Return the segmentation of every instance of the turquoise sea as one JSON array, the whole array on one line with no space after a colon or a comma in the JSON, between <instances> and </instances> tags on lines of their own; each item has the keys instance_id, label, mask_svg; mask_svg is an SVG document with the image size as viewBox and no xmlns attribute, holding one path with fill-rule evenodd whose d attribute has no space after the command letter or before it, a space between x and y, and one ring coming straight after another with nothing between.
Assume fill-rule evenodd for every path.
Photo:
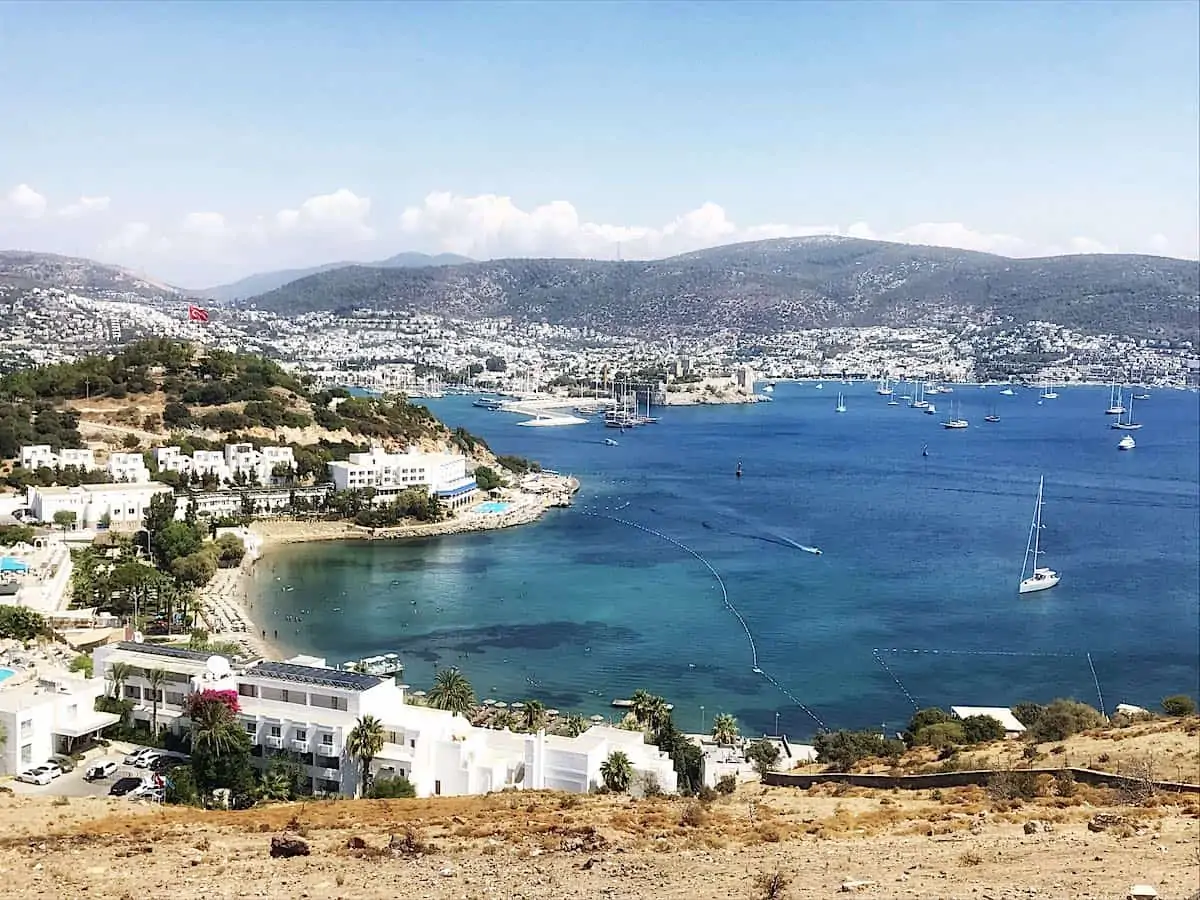
<instances>
[{"instance_id":1,"label":"turquoise sea","mask_svg":"<svg viewBox=\"0 0 1200 900\"><path fill-rule=\"evenodd\" d=\"M1136 450L1119 453L1105 388L1059 388L1059 399L1042 401L1032 389L1004 398L997 388L965 387L935 398L943 416L887 405L870 384L848 386L779 383L772 403L663 410L660 423L617 435L598 424L536 429L516 427L517 416L478 409L462 396L428 403L436 415L485 437L497 452L524 455L583 480L576 504L526 528L405 543L312 544L282 548L258 564L253 615L288 649L343 660L398 649L413 687L427 687L437 666L460 665L481 695L510 701L535 696L557 708L608 714L610 700L642 687L667 696L682 727L696 729L719 711L733 712L748 730L808 736L819 726L898 728L919 705L1002 705L1069 695L1111 708L1120 701L1152 706L1170 692L1197 692L1200 679L1200 404L1196 393L1161 390L1137 406ZM1063 582L1052 591L1018 597L1017 589L1038 483L1045 476L1043 562L1063 573ZM939 425L950 402L959 405L971 428L949 432ZM833 412L839 390L846 394L847 413ZM1002 422L982 421L994 407Z\"/></svg>"}]
</instances>

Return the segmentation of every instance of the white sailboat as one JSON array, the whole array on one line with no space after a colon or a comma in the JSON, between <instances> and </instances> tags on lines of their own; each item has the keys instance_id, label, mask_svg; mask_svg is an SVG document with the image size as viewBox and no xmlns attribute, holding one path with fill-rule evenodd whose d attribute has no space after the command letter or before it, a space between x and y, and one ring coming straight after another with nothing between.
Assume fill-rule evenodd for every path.
<instances>
[{"instance_id":1,"label":"white sailboat","mask_svg":"<svg viewBox=\"0 0 1200 900\"><path fill-rule=\"evenodd\" d=\"M1057 399L1058 395L1053 386L1048 380L1044 386L1043 392L1041 395L1042 399Z\"/></svg>"},{"instance_id":2,"label":"white sailboat","mask_svg":"<svg viewBox=\"0 0 1200 900\"><path fill-rule=\"evenodd\" d=\"M914 398L909 404L909 408L922 409L928 408L929 404L924 398L925 390L924 381L917 384Z\"/></svg>"},{"instance_id":3,"label":"white sailboat","mask_svg":"<svg viewBox=\"0 0 1200 900\"><path fill-rule=\"evenodd\" d=\"M839 392L838 398L838 402L834 412L838 413L844 413L847 411L844 403L843 394Z\"/></svg>"},{"instance_id":4,"label":"white sailboat","mask_svg":"<svg viewBox=\"0 0 1200 900\"><path fill-rule=\"evenodd\" d=\"M1119 415L1117 421L1109 425L1112 429L1129 431L1141 429L1142 425L1133 421L1132 413L1134 397L1131 395L1128 409L1124 421Z\"/></svg>"},{"instance_id":5,"label":"white sailboat","mask_svg":"<svg viewBox=\"0 0 1200 900\"><path fill-rule=\"evenodd\" d=\"M1012 396L1016 393L1011 387L1007 387L999 392L1004 396Z\"/></svg>"},{"instance_id":6,"label":"white sailboat","mask_svg":"<svg viewBox=\"0 0 1200 900\"><path fill-rule=\"evenodd\" d=\"M1019 588L1019 594L1035 592L1049 589L1057 585L1062 577L1050 568L1037 566L1038 557L1045 552L1040 549L1040 532L1042 528L1042 509L1044 477L1040 478L1034 516L1031 526ZM1032 566L1032 574L1026 575Z\"/></svg>"},{"instance_id":7,"label":"white sailboat","mask_svg":"<svg viewBox=\"0 0 1200 900\"><path fill-rule=\"evenodd\" d=\"M1109 415L1122 415L1125 411L1122 400L1121 391L1114 382L1110 389L1110 404L1105 413Z\"/></svg>"},{"instance_id":8,"label":"white sailboat","mask_svg":"<svg viewBox=\"0 0 1200 900\"><path fill-rule=\"evenodd\" d=\"M957 414L949 413L946 421L942 423L944 428L954 430L961 429L965 429L969 427L969 421L962 418L961 411L961 404Z\"/></svg>"},{"instance_id":9,"label":"white sailboat","mask_svg":"<svg viewBox=\"0 0 1200 900\"><path fill-rule=\"evenodd\" d=\"M883 396L891 396L893 392L893 389L889 381L886 375L881 376L877 389L877 394Z\"/></svg>"}]
</instances>

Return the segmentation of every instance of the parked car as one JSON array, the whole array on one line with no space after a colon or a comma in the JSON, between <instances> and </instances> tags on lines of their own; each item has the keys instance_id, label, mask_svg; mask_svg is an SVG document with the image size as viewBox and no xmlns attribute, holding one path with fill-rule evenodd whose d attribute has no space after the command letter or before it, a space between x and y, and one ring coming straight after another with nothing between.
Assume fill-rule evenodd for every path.
<instances>
[{"instance_id":1,"label":"parked car","mask_svg":"<svg viewBox=\"0 0 1200 900\"><path fill-rule=\"evenodd\" d=\"M141 747L135 749L125 756L123 763L126 765L137 765L139 759L146 755L157 752L154 748L145 747Z\"/></svg>"},{"instance_id":2,"label":"parked car","mask_svg":"<svg viewBox=\"0 0 1200 900\"><path fill-rule=\"evenodd\" d=\"M76 767L76 762L72 757L62 754L55 754L50 757L49 762L57 765L64 773L73 771Z\"/></svg>"},{"instance_id":3,"label":"parked car","mask_svg":"<svg viewBox=\"0 0 1200 900\"><path fill-rule=\"evenodd\" d=\"M39 766L24 771L16 776L16 780L25 783L39 785L49 785L55 776L51 774L49 767L45 766Z\"/></svg>"},{"instance_id":4,"label":"parked car","mask_svg":"<svg viewBox=\"0 0 1200 900\"><path fill-rule=\"evenodd\" d=\"M161 803L165 801L165 791L163 787L149 784L143 784L126 795L129 800L146 800Z\"/></svg>"},{"instance_id":5,"label":"parked car","mask_svg":"<svg viewBox=\"0 0 1200 900\"><path fill-rule=\"evenodd\" d=\"M153 772L158 773L165 772L177 767L187 764L188 760L178 756L166 755L162 755L153 760L148 766Z\"/></svg>"},{"instance_id":6,"label":"parked car","mask_svg":"<svg viewBox=\"0 0 1200 900\"><path fill-rule=\"evenodd\" d=\"M133 764L136 768L150 768L160 760L164 758L164 754L157 751L153 751L139 757Z\"/></svg>"},{"instance_id":7,"label":"parked car","mask_svg":"<svg viewBox=\"0 0 1200 900\"><path fill-rule=\"evenodd\" d=\"M116 763L112 761L105 761L89 767L84 776L85 780L90 781L104 780L116 773L118 767Z\"/></svg>"},{"instance_id":8,"label":"parked car","mask_svg":"<svg viewBox=\"0 0 1200 900\"><path fill-rule=\"evenodd\" d=\"M141 778L135 777L123 777L114 782L110 789L109 794L112 796L125 796L139 787L143 782Z\"/></svg>"},{"instance_id":9,"label":"parked car","mask_svg":"<svg viewBox=\"0 0 1200 900\"><path fill-rule=\"evenodd\" d=\"M48 772L53 780L60 777L64 774L62 767L53 762L48 762L43 766Z\"/></svg>"}]
</instances>

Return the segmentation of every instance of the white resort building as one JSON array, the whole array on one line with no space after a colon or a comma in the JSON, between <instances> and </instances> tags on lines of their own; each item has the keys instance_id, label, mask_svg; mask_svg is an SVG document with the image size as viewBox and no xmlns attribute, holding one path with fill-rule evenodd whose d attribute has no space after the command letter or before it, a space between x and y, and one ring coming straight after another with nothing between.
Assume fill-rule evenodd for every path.
<instances>
[{"instance_id":1,"label":"white resort building","mask_svg":"<svg viewBox=\"0 0 1200 900\"><path fill-rule=\"evenodd\" d=\"M49 445L27 445L20 448L19 455L20 467L29 469L65 467L72 466L85 471L93 471L96 467L93 451L89 449L61 449L56 455Z\"/></svg>"},{"instance_id":2,"label":"white resort building","mask_svg":"<svg viewBox=\"0 0 1200 900\"><path fill-rule=\"evenodd\" d=\"M69 754L78 741L98 734L100 730L119 721L118 715L94 711L95 700L105 692L104 678L86 678L67 673L58 673L34 678L22 684L7 685L0 689L0 727L7 738L0 746L0 775L14 775L30 767L44 763L54 754Z\"/></svg>"},{"instance_id":3,"label":"white resort building","mask_svg":"<svg viewBox=\"0 0 1200 900\"><path fill-rule=\"evenodd\" d=\"M109 455L107 466L107 471L113 482L142 483L149 482L151 474L141 453L114 452Z\"/></svg>"},{"instance_id":4,"label":"white resort building","mask_svg":"<svg viewBox=\"0 0 1200 900\"><path fill-rule=\"evenodd\" d=\"M160 470L177 472L182 475L213 475L222 483L232 483L239 474L248 481L270 486L276 466L292 469L295 465L294 451L290 446L264 446L257 450L250 443L226 444L223 451L207 450L197 450L191 455L183 454L179 446L158 447L153 450L155 461Z\"/></svg>"},{"instance_id":5,"label":"white resort building","mask_svg":"<svg viewBox=\"0 0 1200 900\"><path fill-rule=\"evenodd\" d=\"M473 475L466 473L467 459L462 455L446 453L426 453L411 450L404 453L389 453L375 446L370 451L350 454L347 461L329 462L330 475L337 491L373 488L376 492L374 503L384 504L408 488L423 486L446 506L453 509L469 504L476 497L477 485Z\"/></svg>"},{"instance_id":6,"label":"white resort building","mask_svg":"<svg viewBox=\"0 0 1200 900\"><path fill-rule=\"evenodd\" d=\"M53 522L55 512L70 511L76 513L76 528L95 528L107 517L108 524L116 529L140 528L152 498L157 495L174 493L168 485L156 482L142 483L88 484L72 487L59 486L45 487L31 486L27 492L27 502L34 519L46 523Z\"/></svg>"},{"instance_id":7,"label":"white resort building","mask_svg":"<svg viewBox=\"0 0 1200 900\"><path fill-rule=\"evenodd\" d=\"M179 731L189 727L183 708L188 692L202 690L231 690L239 694L239 719L249 735L257 764L265 766L276 753L298 754L304 778L314 791L352 796L359 787L360 762L346 753L346 739L360 717L371 714L382 722L387 739L371 764L373 776L404 776L412 782L419 796L478 794L505 788L544 789L585 792L601 783L600 766L613 750L624 751L638 774L653 776L664 791L674 792L677 782L671 759L656 747L644 743L642 733L595 725L577 738L515 733L472 726L466 719L450 712L405 703L405 687L391 679L337 670L314 657L297 657L284 662L260 661L233 666L224 657L139 643L124 642L98 647L93 653L95 671L109 676L114 661L134 666L134 674L124 682L123 697L135 703L134 717L149 721L152 698L145 674L156 667L169 673L158 711L160 724Z\"/></svg>"}]
</instances>

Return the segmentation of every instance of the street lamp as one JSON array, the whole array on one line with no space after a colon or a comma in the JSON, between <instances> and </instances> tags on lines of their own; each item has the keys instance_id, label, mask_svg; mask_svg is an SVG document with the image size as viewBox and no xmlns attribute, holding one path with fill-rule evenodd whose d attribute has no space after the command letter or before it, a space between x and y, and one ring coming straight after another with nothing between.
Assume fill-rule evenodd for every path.
<instances>
[{"instance_id":1,"label":"street lamp","mask_svg":"<svg viewBox=\"0 0 1200 900\"><path fill-rule=\"evenodd\" d=\"M775 714L775 736L778 737L779 735L779 715L780 715L777 711Z\"/></svg>"},{"instance_id":2,"label":"street lamp","mask_svg":"<svg viewBox=\"0 0 1200 900\"><path fill-rule=\"evenodd\" d=\"M705 709L704 705L699 705L700 713L700 730L702 734L705 730L704 719L704 715Z\"/></svg>"}]
</instances>

